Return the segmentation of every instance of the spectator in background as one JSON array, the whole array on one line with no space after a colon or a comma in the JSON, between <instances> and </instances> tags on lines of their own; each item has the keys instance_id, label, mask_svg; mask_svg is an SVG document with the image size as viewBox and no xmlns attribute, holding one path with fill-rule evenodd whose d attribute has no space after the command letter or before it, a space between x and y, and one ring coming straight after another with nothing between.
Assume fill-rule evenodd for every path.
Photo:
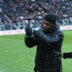
<instances>
[{"instance_id":1,"label":"spectator in background","mask_svg":"<svg viewBox=\"0 0 72 72\"><path fill-rule=\"evenodd\" d=\"M34 71L37 72L62 72L62 68L61 55L61 50L63 39L63 34L59 27L57 26L56 21L56 16L53 14L48 14L44 16L43 27L32 30L30 27L28 27L25 29L26 33L25 39L25 43L27 47L31 48L37 45L37 49L35 61L35 67Z\"/></svg>"},{"instance_id":2,"label":"spectator in background","mask_svg":"<svg viewBox=\"0 0 72 72\"><path fill-rule=\"evenodd\" d=\"M3 22L6 15L6 19L7 17L10 21L11 22L15 21L14 20L13 16L14 18L15 16L16 20L19 20L17 19L21 17L25 14L26 16L26 11L27 7L30 7L34 9L34 13L36 14L41 13L42 17L47 13L54 13L58 18L56 19L60 20L65 19L69 19L69 23L72 24L71 18L72 16L72 10L71 12L72 8L72 0L38 0L35 2L36 1L22 0L0 0L0 13L2 10L2 15L4 16L0 16L0 20ZM24 19L19 19L22 20Z\"/></svg>"}]
</instances>

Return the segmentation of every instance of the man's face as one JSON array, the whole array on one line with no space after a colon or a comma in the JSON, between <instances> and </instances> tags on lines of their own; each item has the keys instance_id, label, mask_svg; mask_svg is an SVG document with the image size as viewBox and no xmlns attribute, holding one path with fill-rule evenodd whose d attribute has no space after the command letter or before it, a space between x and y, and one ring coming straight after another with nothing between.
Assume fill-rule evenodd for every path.
<instances>
[{"instance_id":1,"label":"man's face","mask_svg":"<svg viewBox=\"0 0 72 72\"><path fill-rule=\"evenodd\" d=\"M51 28L52 24L44 20L43 22L43 26L45 32L46 31Z\"/></svg>"}]
</instances>

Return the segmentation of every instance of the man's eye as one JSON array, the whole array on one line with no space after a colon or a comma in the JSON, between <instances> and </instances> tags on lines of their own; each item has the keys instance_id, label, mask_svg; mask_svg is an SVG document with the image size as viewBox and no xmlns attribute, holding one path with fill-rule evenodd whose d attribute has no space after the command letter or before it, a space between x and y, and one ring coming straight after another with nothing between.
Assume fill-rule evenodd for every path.
<instances>
[{"instance_id":1,"label":"man's eye","mask_svg":"<svg viewBox=\"0 0 72 72\"><path fill-rule=\"evenodd\" d=\"M47 23L43 22L45 23L43 24L49 24Z\"/></svg>"}]
</instances>

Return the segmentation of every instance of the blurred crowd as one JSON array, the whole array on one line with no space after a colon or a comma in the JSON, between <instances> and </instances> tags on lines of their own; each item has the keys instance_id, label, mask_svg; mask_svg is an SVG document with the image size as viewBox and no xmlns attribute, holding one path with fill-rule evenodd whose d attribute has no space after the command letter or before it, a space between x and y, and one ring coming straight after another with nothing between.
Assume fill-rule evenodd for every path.
<instances>
[{"instance_id":1,"label":"blurred crowd","mask_svg":"<svg viewBox=\"0 0 72 72\"><path fill-rule=\"evenodd\" d=\"M28 13L27 9L29 8L32 9L34 14L39 15L42 17L47 13L54 13L57 17L58 20L66 19L70 19L68 20L72 21L72 0L35 0L37 1L31 0L0 0L0 23L5 23L3 24L10 25L12 23L17 23L23 21Z\"/></svg>"}]
</instances>

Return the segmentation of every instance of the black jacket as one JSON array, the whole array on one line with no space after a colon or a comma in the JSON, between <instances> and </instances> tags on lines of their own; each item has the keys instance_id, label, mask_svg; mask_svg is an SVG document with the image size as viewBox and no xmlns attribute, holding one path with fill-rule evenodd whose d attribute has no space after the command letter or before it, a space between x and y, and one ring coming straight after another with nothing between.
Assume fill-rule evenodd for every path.
<instances>
[{"instance_id":1,"label":"black jacket","mask_svg":"<svg viewBox=\"0 0 72 72\"><path fill-rule=\"evenodd\" d=\"M27 45L30 49L31 48L36 45L37 45L37 51L35 61L35 70L38 70L40 72L62 72L62 67L61 58L60 54L61 56L61 50L63 39L63 35L62 31L58 28L57 27L53 29L48 31L48 32L45 33L41 31L38 31L34 32L34 36L29 37L27 36L25 37L25 41L26 47Z\"/></svg>"},{"instance_id":2,"label":"black jacket","mask_svg":"<svg viewBox=\"0 0 72 72\"><path fill-rule=\"evenodd\" d=\"M72 58L72 52L67 52L69 53L63 53L63 57L64 59L68 58Z\"/></svg>"}]
</instances>

